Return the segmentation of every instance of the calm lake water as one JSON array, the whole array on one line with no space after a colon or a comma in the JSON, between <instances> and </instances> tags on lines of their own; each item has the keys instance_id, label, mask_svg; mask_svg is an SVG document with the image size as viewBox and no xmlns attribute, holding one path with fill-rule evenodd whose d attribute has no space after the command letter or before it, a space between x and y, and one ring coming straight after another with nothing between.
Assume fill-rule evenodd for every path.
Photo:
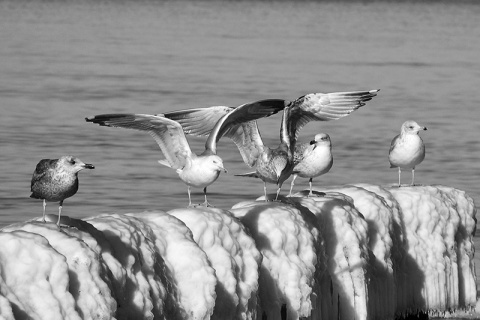
<instances>
[{"instance_id":1,"label":"calm lake water","mask_svg":"<svg viewBox=\"0 0 480 320\"><path fill-rule=\"evenodd\" d=\"M187 205L186 187L174 171L156 163L163 157L156 143L148 134L131 130L101 127L85 122L84 117L102 113L159 113L170 110L217 105L235 105L266 98L295 99L305 93L381 89L378 96L347 118L330 122L311 122L301 132L300 141L309 141L316 132L328 132L333 142L334 166L328 174L314 180L317 185L337 185L360 182L391 185L397 181L397 171L389 168L387 157L390 142L406 119L413 119L430 129L421 133L427 148L426 160L416 168L416 181L420 184L443 184L463 189L480 203L480 146L478 136L480 129L480 5L466 2L412 2L352 1L73 1L0 1L0 96L2 114L0 120L0 226L42 215L41 201L29 198L31 177L38 160L72 154L97 168L80 172L80 188L77 194L64 202L63 214L79 218L105 213L138 212L151 209L167 210ZM242 161L238 151L229 139L220 141L219 151L229 172L222 175L209 189L209 201L218 207L227 209L237 202L262 196L264 186L260 180L237 177L233 174L252 171ZM259 122L266 145L278 144L280 115ZM204 139L190 138L193 151L203 152ZM193 202L203 202L202 190L193 190ZM298 178L296 190L308 187L308 181ZM46 211L56 214L58 205L51 202ZM403 182L410 182L410 172L405 172ZM289 180L285 183L283 194L288 192ZM269 192L275 192L275 186L269 185Z\"/></svg>"}]
</instances>

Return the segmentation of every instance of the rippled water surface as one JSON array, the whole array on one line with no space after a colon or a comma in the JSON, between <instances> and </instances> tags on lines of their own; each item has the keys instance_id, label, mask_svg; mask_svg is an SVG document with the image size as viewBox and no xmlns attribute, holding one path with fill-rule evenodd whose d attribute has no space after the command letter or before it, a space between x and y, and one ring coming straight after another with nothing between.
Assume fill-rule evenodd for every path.
<instances>
[{"instance_id":1,"label":"rippled water surface","mask_svg":"<svg viewBox=\"0 0 480 320\"><path fill-rule=\"evenodd\" d=\"M154 140L147 133L98 126L84 122L86 116L102 113L159 113L170 110L217 105L235 105L266 98L294 99L306 93L359 90L381 88L379 96L350 116L338 121L309 123L301 133L300 141L308 141L318 131L328 132L333 142L334 165L330 173L313 181L320 186L354 183L391 184L397 180L397 171L389 168L387 157L390 142L406 119L413 119L430 129L421 133L427 147L427 156L416 172L417 182L423 184L444 184L465 190L480 202L479 174L480 170L479 118L480 90L480 5L465 3L450 4L442 2L413 3L328 1L324 2L304 1L45 1L0 1L0 99L2 113L0 120L0 226L41 215L41 200L29 199L31 174L40 159L72 154L97 168L80 172L80 188L77 194L64 202L64 215L79 217L115 212L122 213L156 209L166 210L187 205L186 188L175 172L156 163L163 157ZM230 140L222 140L218 149L228 170L209 189L209 201L218 207L227 208L242 200L255 198L263 193L262 181L233 176L251 170L241 160L238 151ZM260 129L267 145L278 143L280 116L260 121ZM190 138L191 148L200 153L203 149L204 139ZM193 202L203 202L202 190L193 190ZM298 178L297 189L308 187L308 181ZM46 206L49 213L57 213L57 203ZM407 171L403 181L410 182L410 175ZM288 180L283 192L288 192Z\"/></svg>"}]
</instances>

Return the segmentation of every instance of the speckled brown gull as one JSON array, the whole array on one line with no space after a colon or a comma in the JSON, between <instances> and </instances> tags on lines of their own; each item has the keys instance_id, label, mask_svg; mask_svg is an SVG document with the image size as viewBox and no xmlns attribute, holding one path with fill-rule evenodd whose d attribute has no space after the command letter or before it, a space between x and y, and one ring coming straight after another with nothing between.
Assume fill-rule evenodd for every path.
<instances>
[{"instance_id":1,"label":"speckled brown gull","mask_svg":"<svg viewBox=\"0 0 480 320\"><path fill-rule=\"evenodd\" d=\"M394 168L398 167L398 186L401 187L401 169L412 169L412 178L411 185L414 186L414 177L415 167L423 161L425 157L425 147L423 141L418 133L422 130L427 130L427 127L421 126L412 120L408 120L402 125L400 134L394 137L390 145L389 156L390 168Z\"/></svg>"},{"instance_id":2,"label":"speckled brown gull","mask_svg":"<svg viewBox=\"0 0 480 320\"><path fill-rule=\"evenodd\" d=\"M289 196L291 197L295 179L299 176L303 178L309 178L309 182L310 190L308 196L309 197L313 196L312 185L313 178L320 176L328 172L331 168L333 164L333 158L331 150L332 148L331 141L329 135L325 133L320 133L315 135L314 139L308 143L296 144L295 148L294 159L293 177L292 179Z\"/></svg>"},{"instance_id":3,"label":"speckled brown gull","mask_svg":"<svg viewBox=\"0 0 480 320\"><path fill-rule=\"evenodd\" d=\"M176 170L180 178L187 186L189 201L189 206L192 206L190 191L190 187L203 188L205 197L204 206L210 206L207 200L207 187L217 180L221 171L227 172L223 165L223 161L216 153L216 144L222 136L232 125L236 125L240 119L236 115L239 111L234 109L217 120L210 132L205 145L205 150L200 156L192 152L180 124L161 115L135 114L107 114L86 118L86 122L92 122L103 126L118 127L146 131L155 139L166 159L158 162ZM245 105L242 116L243 121L248 121L270 115L283 109L269 104L253 103Z\"/></svg>"},{"instance_id":4,"label":"speckled brown gull","mask_svg":"<svg viewBox=\"0 0 480 320\"><path fill-rule=\"evenodd\" d=\"M277 104L284 104L284 110L282 118L280 133L280 145L275 148L269 148L263 144L256 121L249 121L233 126L225 132L225 136L231 138L236 144L245 163L250 167L255 167L256 171L239 175L260 178L264 183L264 189L265 199L267 199L266 188L266 182L275 183L278 187L275 199L277 199L284 181L292 174L295 143L300 129L310 121L323 121L336 120L349 115L377 95L378 90L365 91L324 93L313 93L305 95L293 101L289 101L278 99L271 99ZM220 106L219 107L199 108L165 113L166 117L178 121L186 133L200 136L208 134L218 119L235 108Z\"/></svg>"},{"instance_id":5,"label":"speckled brown gull","mask_svg":"<svg viewBox=\"0 0 480 320\"><path fill-rule=\"evenodd\" d=\"M59 202L59 208L57 225L60 226L61 213L64 200L76 194L79 186L78 172L84 169L94 169L93 165L84 163L78 158L71 156L63 156L58 159L42 159L37 165L32 177L31 184L31 198L39 199L43 199L43 223L45 220L46 202Z\"/></svg>"}]
</instances>

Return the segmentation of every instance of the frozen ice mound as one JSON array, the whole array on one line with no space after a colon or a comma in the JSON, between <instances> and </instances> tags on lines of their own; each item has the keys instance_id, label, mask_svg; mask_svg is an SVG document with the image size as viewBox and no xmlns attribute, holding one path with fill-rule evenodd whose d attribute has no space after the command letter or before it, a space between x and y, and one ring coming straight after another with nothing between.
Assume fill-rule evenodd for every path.
<instances>
[{"instance_id":1,"label":"frozen ice mound","mask_svg":"<svg viewBox=\"0 0 480 320\"><path fill-rule=\"evenodd\" d=\"M383 187L377 185L357 184L315 190L315 197L307 197L307 190L276 202L265 202L263 198L239 203L229 210L201 207L126 214L104 214L81 220L62 216L62 228L35 220L8 226L0 230L0 319L292 319L390 319L423 313L438 315L455 310L474 312L477 301L473 239L476 225L474 201L464 191L444 186ZM48 216L54 223L57 217Z\"/></svg>"}]
</instances>

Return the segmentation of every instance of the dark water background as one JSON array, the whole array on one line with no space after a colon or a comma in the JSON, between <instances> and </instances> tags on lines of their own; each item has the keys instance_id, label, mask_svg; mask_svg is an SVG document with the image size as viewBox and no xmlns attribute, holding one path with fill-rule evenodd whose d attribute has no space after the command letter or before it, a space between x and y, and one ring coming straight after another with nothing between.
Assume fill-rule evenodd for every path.
<instances>
[{"instance_id":1,"label":"dark water background","mask_svg":"<svg viewBox=\"0 0 480 320\"><path fill-rule=\"evenodd\" d=\"M83 121L86 116L103 113L159 113L170 110L217 105L235 105L266 98L294 99L306 93L360 90L380 88L379 96L350 116L338 121L309 123L301 133L300 142L309 141L316 132L327 132L333 141L334 165L330 173L313 181L319 185L338 185L352 183L393 184L397 179L397 171L389 168L387 157L390 142L406 119L413 119L430 129L421 133L427 147L426 160L417 167L416 181L421 184L443 184L463 189L479 202L480 146L478 136L480 129L480 5L473 2L304 1L0 1L0 226L42 215L41 200L29 199L31 174L39 160L72 154L97 168L80 172L80 191L64 203L64 214L79 218L105 213L139 212L150 209L167 210L187 205L186 188L175 172L156 163L163 156L153 139L146 132L100 127ZM220 141L219 151L230 173L224 174L209 188L210 202L226 210L239 201L255 198L263 193L262 181L232 176L251 170L242 161L233 143L229 139ZM260 129L267 145L278 143L280 115L260 122ZM204 139L190 138L193 151L203 152ZM203 202L202 190L194 190L193 202ZM298 178L297 189L308 187L308 181ZM57 213L57 203L46 206L49 213ZM410 174L406 172L403 181L410 182ZM275 186L269 185L269 192L275 192ZM282 193L288 191L289 179Z\"/></svg>"}]
</instances>

